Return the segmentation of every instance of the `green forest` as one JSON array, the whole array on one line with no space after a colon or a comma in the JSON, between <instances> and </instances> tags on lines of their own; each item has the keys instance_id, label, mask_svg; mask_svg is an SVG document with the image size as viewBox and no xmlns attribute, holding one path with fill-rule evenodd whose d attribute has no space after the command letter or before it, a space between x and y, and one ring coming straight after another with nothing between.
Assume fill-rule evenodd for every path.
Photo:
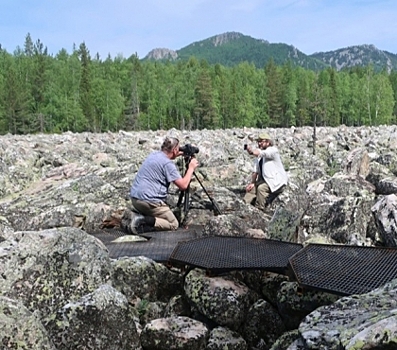
<instances>
[{"instance_id":1,"label":"green forest","mask_svg":"<svg viewBox=\"0 0 397 350\"><path fill-rule=\"evenodd\" d=\"M397 113L397 72L377 71L371 66L351 68L343 71L327 68L318 72L295 66L290 63L276 65L272 59L261 69L246 61L230 68L219 64L209 65L207 61L191 57L183 61L170 62L143 61L134 55L127 59L122 57L101 59L98 55L91 57L89 50L83 42L70 53L63 49L55 55L49 55L45 46L38 40L34 43L28 33L23 48L19 47L11 54L0 48L0 134L55 133L70 132L102 132L124 130L151 130L176 128L181 130L202 129L223 129L237 127L283 127L313 125L322 126L335 126L343 124L349 126L395 124Z\"/></svg>"}]
</instances>

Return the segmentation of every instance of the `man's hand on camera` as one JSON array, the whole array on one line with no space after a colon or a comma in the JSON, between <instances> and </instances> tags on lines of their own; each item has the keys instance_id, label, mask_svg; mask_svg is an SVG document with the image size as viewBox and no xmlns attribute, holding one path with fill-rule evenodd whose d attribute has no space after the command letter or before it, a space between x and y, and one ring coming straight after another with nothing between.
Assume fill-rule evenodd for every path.
<instances>
[{"instance_id":1,"label":"man's hand on camera","mask_svg":"<svg viewBox=\"0 0 397 350\"><path fill-rule=\"evenodd\" d=\"M246 151L247 149L248 154L252 154L253 153L252 148L251 146L247 145Z\"/></svg>"},{"instance_id":2,"label":"man's hand on camera","mask_svg":"<svg viewBox=\"0 0 397 350\"><path fill-rule=\"evenodd\" d=\"M197 159L193 157L192 157L189 164L189 168L192 168L193 170L197 168L199 164Z\"/></svg>"},{"instance_id":3,"label":"man's hand on camera","mask_svg":"<svg viewBox=\"0 0 397 350\"><path fill-rule=\"evenodd\" d=\"M248 146L247 147L247 152L251 155L259 156L260 154L260 150L258 149L252 149L252 147Z\"/></svg>"}]
</instances>

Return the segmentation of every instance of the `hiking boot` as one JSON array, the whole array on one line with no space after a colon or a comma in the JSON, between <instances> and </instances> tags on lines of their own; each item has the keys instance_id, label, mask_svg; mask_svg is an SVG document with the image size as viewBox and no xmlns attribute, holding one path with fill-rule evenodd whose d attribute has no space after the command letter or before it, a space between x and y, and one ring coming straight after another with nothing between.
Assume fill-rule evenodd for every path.
<instances>
[{"instance_id":1,"label":"hiking boot","mask_svg":"<svg viewBox=\"0 0 397 350\"><path fill-rule=\"evenodd\" d=\"M134 234L136 235L140 233L138 232L139 228L145 225L145 217L142 215L134 212L132 216L131 223L130 221L129 227L133 235Z\"/></svg>"}]
</instances>

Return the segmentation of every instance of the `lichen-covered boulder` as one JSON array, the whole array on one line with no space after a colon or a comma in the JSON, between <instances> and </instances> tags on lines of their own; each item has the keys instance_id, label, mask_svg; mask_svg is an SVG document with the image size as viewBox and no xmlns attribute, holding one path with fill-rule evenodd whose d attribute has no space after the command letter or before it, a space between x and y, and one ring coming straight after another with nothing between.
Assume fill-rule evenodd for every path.
<instances>
[{"instance_id":1,"label":"lichen-covered boulder","mask_svg":"<svg viewBox=\"0 0 397 350\"><path fill-rule=\"evenodd\" d=\"M384 160L379 156L376 161L371 162L370 171L366 178L366 180L370 182L375 186L375 190L376 194L381 195L388 195L397 193L397 179L395 174L390 170L392 170L389 166L389 161L384 164L379 163L379 161L384 162ZM397 163L395 160L397 158L393 151L393 162Z\"/></svg>"},{"instance_id":2,"label":"lichen-covered boulder","mask_svg":"<svg viewBox=\"0 0 397 350\"><path fill-rule=\"evenodd\" d=\"M167 350L171 349L180 350L205 350L209 335L209 330L202 322L183 316L175 316L177 317L162 318L153 320L146 325L143 329L140 336L142 348L145 350Z\"/></svg>"},{"instance_id":3,"label":"lichen-covered boulder","mask_svg":"<svg viewBox=\"0 0 397 350\"><path fill-rule=\"evenodd\" d=\"M124 350L128 349L133 350L137 350L141 349L138 331L135 323L139 322L137 312L128 302L126 297L109 285L102 285L93 292L84 296L80 299L66 304L57 314L55 319L50 322L48 326L52 331L54 344L56 345L57 350L72 350L80 348L96 350Z\"/></svg>"},{"instance_id":4,"label":"lichen-covered boulder","mask_svg":"<svg viewBox=\"0 0 397 350\"><path fill-rule=\"evenodd\" d=\"M305 290L303 293L298 290L299 286L296 282L282 282L277 295L277 308L281 317L282 318L287 329L290 330L296 329L305 316L320 306L331 304L340 298L333 294L319 291Z\"/></svg>"},{"instance_id":5,"label":"lichen-covered boulder","mask_svg":"<svg viewBox=\"0 0 397 350\"><path fill-rule=\"evenodd\" d=\"M352 150L346 157L342 165L342 169L343 173L355 176L360 176L364 178L369 174L370 168L369 166L370 160L367 149L363 147L361 147Z\"/></svg>"},{"instance_id":6,"label":"lichen-covered boulder","mask_svg":"<svg viewBox=\"0 0 397 350\"><path fill-rule=\"evenodd\" d=\"M347 350L372 349L397 349L397 318L395 312L397 308L397 280L394 280L384 286L368 293L360 295L354 295L341 298L333 304L320 307L311 313L303 320L299 326L299 331L308 349L324 349L335 350L343 349Z\"/></svg>"},{"instance_id":7,"label":"lichen-covered boulder","mask_svg":"<svg viewBox=\"0 0 397 350\"><path fill-rule=\"evenodd\" d=\"M154 319L156 319L164 317L167 304L163 302L158 301L156 302L149 302L146 300L139 300L136 304L136 308L139 314L139 319L140 325L144 326L149 322Z\"/></svg>"},{"instance_id":8,"label":"lichen-covered boulder","mask_svg":"<svg viewBox=\"0 0 397 350\"><path fill-rule=\"evenodd\" d=\"M375 224L378 229L379 235L384 245L393 247L397 245L397 217L396 213L397 205L397 197L395 194L391 194L384 197L379 200L371 209L375 219Z\"/></svg>"},{"instance_id":9,"label":"lichen-covered boulder","mask_svg":"<svg viewBox=\"0 0 397 350\"><path fill-rule=\"evenodd\" d=\"M191 314L191 309L188 301L185 295L181 294L182 295L176 295L171 298L168 303L164 312L164 317L179 316L188 316L188 318Z\"/></svg>"},{"instance_id":10,"label":"lichen-covered boulder","mask_svg":"<svg viewBox=\"0 0 397 350\"><path fill-rule=\"evenodd\" d=\"M202 232L202 236L223 236L246 237L258 236L262 238L266 238L264 230L266 230L266 221L262 213L257 212L257 216L261 217L260 221L260 225L256 225L252 216L248 216L244 217L243 213L235 214L228 214L216 216L208 220L204 227ZM252 230L254 229L259 230L256 232Z\"/></svg>"},{"instance_id":11,"label":"lichen-covered boulder","mask_svg":"<svg viewBox=\"0 0 397 350\"><path fill-rule=\"evenodd\" d=\"M267 226L269 219L269 213L266 214L252 205L247 205L242 198L243 195L237 196L230 190L228 190L222 187L218 187L216 191L220 202L224 204L219 208L222 210L221 215L217 215L209 218L204 222L204 226L202 234L204 236L212 236L216 235L225 236L230 236L251 237L255 236L261 238L267 238L266 233ZM244 190L244 187L240 187L239 191Z\"/></svg>"},{"instance_id":12,"label":"lichen-covered boulder","mask_svg":"<svg viewBox=\"0 0 397 350\"><path fill-rule=\"evenodd\" d=\"M265 300L269 302L274 306L276 307L277 303L277 296L281 283L282 283L289 280L287 276L274 273L270 272L263 272L263 275L261 281L261 286L262 284L261 291L263 296Z\"/></svg>"},{"instance_id":13,"label":"lichen-covered boulder","mask_svg":"<svg viewBox=\"0 0 397 350\"><path fill-rule=\"evenodd\" d=\"M250 348L257 349L268 349L272 346L279 336L281 336L286 329L282 319L277 310L271 304L264 300L260 299L256 303L252 305L247 314L246 320L244 323L243 335L247 342Z\"/></svg>"},{"instance_id":14,"label":"lichen-covered boulder","mask_svg":"<svg viewBox=\"0 0 397 350\"><path fill-rule=\"evenodd\" d=\"M301 340L299 333L297 329L286 332L277 339L270 349L271 350L285 350L294 342L298 339Z\"/></svg>"},{"instance_id":15,"label":"lichen-covered boulder","mask_svg":"<svg viewBox=\"0 0 397 350\"><path fill-rule=\"evenodd\" d=\"M207 345L206 350L247 350L248 348L246 341L236 332L230 330L230 329L223 327L217 327L211 330L209 339Z\"/></svg>"},{"instance_id":16,"label":"lichen-covered boulder","mask_svg":"<svg viewBox=\"0 0 397 350\"><path fill-rule=\"evenodd\" d=\"M298 229L298 235L301 239L301 243L315 235L320 235L332 238L335 242L344 244L357 245L366 245L367 231L370 224L370 212L375 200L374 186L359 176L354 177L338 173L325 181L321 192L314 191L310 193L305 205L304 216L301 218Z\"/></svg>"},{"instance_id":17,"label":"lichen-covered boulder","mask_svg":"<svg viewBox=\"0 0 397 350\"><path fill-rule=\"evenodd\" d=\"M256 292L259 296L269 302L276 307L277 303L277 294L280 287L281 283L285 281L289 281L289 278L287 276L263 270L237 270L230 273L235 278L241 281L251 289Z\"/></svg>"},{"instance_id":18,"label":"lichen-covered boulder","mask_svg":"<svg viewBox=\"0 0 397 350\"><path fill-rule=\"evenodd\" d=\"M229 276L215 277L206 276L204 271L196 269L189 272L185 280L184 289L189 302L197 308L199 312L209 319L215 322L219 325L227 327L235 331L240 330L249 308L258 298L257 294L251 290L243 283Z\"/></svg>"},{"instance_id":19,"label":"lichen-covered boulder","mask_svg":"<svg viewBox=\"0 0 397 350\"><path fill-rule=\"evenodd\" d=\"M42 324L36 312L30 312L20 301L16 301L5 297L0 297L0 339L1 349L41 350L53 350L57 349L53 345L46 330Z\"/></svg>"},{"instance_id":20,"label":"lichen-covered boulder","mask_svg":"<svg viewBox=\"0 0 397 350\"><path fill-rule=\"evenodd\" d=\"M106 283L110 280L111 272L111 266L109 256L105 247L100 241L77 228L60 228L34 232L32 231L14 232L12 241L8 240L0 243L1 252L0 259L0 291L1 295L20 301L32 312L39 310L44 325L53 318L57 311L67 303L79 299L84 295L93 291L101 285Z\"/></svg>"},{"instance_id":21,"label":"lichen-covered boulder","mask_svg":"<svg viewBox=\"0 0 397 350\"><path fill-rule=\"evenodd\" d=\"M6 217L4 217L0 216L0 242L6 239L14 233L14 230L9 222Z\"/></svg>"},{"instance_id":22,"label":"lichen-covered boulder","mask_svg":"<svg viewBox=\"0 0 397 350\"><path fill-rule=\"evenodd\" d=\"M291 210L281 206L276 208L272 217L268 225L267 231L269 238L274 239L293 242L296 241L296 237L295 237L301 218L302 213L298 210Z\"/></svg>"},{"instance_id":23,"label":"lichen-covered boulder","mask_svg":"<svg viewBox=\"0 0 397 350\"><path fill-rule=\"evenodd\" d=\"M131 302L137 298L149 301L160 301L167 302L173 296L179 294L183 291L183 281L181 275L168 269L165 265L158 263L147 257L140 256L138 257L129 257L121 258L113 262L113 273L112 278L114 287L125 295Z\"/></svg>"}]
</instances>

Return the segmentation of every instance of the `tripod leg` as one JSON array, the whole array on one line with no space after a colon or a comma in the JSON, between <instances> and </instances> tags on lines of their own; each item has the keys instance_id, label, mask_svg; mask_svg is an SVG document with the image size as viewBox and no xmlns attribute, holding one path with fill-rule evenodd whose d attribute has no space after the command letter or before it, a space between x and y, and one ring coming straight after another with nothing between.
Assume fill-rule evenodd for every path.
<instances>
[{"instance_id":1,"label":"tripod leg","mask_svg":"<svg viewBox=\"0 0 397 350\"><path fill-rule=\"evenodd\" d=\"M177 203L177 207L181 207L180 206L182 203L182 201L184 197L185 191L181 191L179 195L178 201Z\"/></svg>"},{"instance_id":2,"label":"tripod leg","mask_svg":"<svg viewBox=\"0 0 397 350\"><path fill-rule=\"evenodd\" d=\"M190 187L190 183L188 187L184 192L185 192L184 203L184 211L185 215L186 215L189 209L189 201Z\"/></svg>"},{"instance_id":3,"label":"tripod leg","mask_svg":"<svg viewBox=\"0 0 397 350\"><path fill-rule=\"evenodd\" d=\"M195 172L193 173L196 179L199 183L207 196L211 202L213 206L214 212L217 214L221 215L222 213L218 205L215 201L209 194L200 180Z\"/></svg>"}]
</instances>

